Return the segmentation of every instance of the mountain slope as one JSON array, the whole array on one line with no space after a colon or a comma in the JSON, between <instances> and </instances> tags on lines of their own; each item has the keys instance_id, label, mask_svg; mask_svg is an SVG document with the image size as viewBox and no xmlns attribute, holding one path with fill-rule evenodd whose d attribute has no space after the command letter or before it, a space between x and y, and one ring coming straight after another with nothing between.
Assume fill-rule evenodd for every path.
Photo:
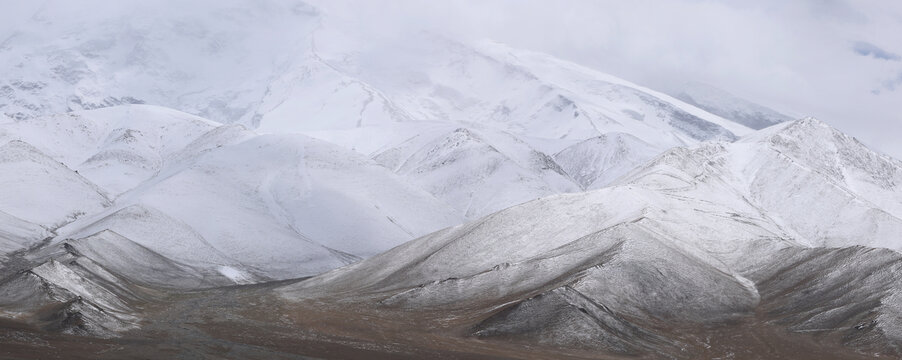
<instances>
[{"instance_id":1,"label":"mountain slope","mask_svg":"<svg viewBox=\"0 0 902 360\"><path fill-rule=\"evenodd\" d=\"M466 128L458 128L424 143L414 140L424 140L429 138L412 139L396 147L386 150L375 156L375 159L385 162L399 162L396 172L459 210L468 218L478 217L507 207L540 197L561 192L573 191L578 189L569 178L548 156L534 150L514 136L503 133L470 130Z\"/></svg>"},{"instance_id":2,"label":"mountain slope","mask_svg":"<svg viewBox=\"0 0 902 360\"><path fill-rule=\"evenodd\" d=\"M44 330L84 336L107 338L120 336L123 331L137 328L142 306L163 299L169 291L194 289L233 284L233 280L217 273L196 268L163 256L112 231L106 230L83 238L67 240L20 254L16 264L7 263L0 271L0 313L4 316ZM10 264L22 267L22 269L8 268Z\"/></svg>"},{"instance_id":3,"label":"mountain slope","mask_svg":"<svg viewBox=\"0 0 902 360\"><path fill-rule=\"evenodd\" d=\"M817 120L809 118L768 128L732 144L711 144L692 149L674 149L618 181L622 184L635 184L664 191L680 191L693 198L711 198L711 194L734 193L744 198L802 242L814 246L839 246L862 245L900 249L895 236L902 230L899 214L900 195L898 178L902 172L902 163L869 150L857 141ZM724 190L710 191L712 184ZM681 182L674 183L672 178L680 178Z\"/></svg>"},{"instance_id":4,"label":"mountain slope","mask_svg":"<svg viewBox=\"0 0 902 360\"><path fill-rule=\"evenodd\" d=\"M4 212L0 212L0 261L5 260L6 254L25 249L36 244L41 240L51 236L52 232L41 226L12 216Z\"/></svg>"},{"instance_id":5,"label":"mountain slope","mask_svg":"<svg viewBox=\"0 0 902 360\"><path fill-rule=\"evenodd\" d=\"M843 345L871 353L887 352L885 343L889 342L898 355L898 345L902 339L902 325L899 320L902 303L899 293L902 288L902 279L899 275L902 257L897 251L856 246L845 248L785 249L773 254L774 258L750 273L749 277L757 283L763 302L767 304L763 309L778 323L798 332L833 333L839 336Z\"/></svg>"},{"instance_id":6,"label":"mountain slope","mask_svg":"<svg viewBox=\"0 0 902 360\"><path fill-rule=\"evenodd\" d=\"M315 49L318 61L329 64L332 70L340 72L378 91L378 98L387 102L394 111L389 112L396 121L423 120L469 125L478 124L527 138L582 140L612 132L628 133L663 149L671 146L692 144L705 140L729 140L748 133L751 129L701 110L674 98L600 72L542 54L515 49L493 42L463 44L435 34L420 34L412 36L403 43L380 43L382 47L351 51L342 47L343 39L359 34L342 34L340 29L323 28L314 35L318 45L334 38L338 44ZM288 123L286 118L273 115L270 120L264 115L260 126L270 131L278 131L277 127L267 126L267 120L285 125L287 130L305 130L305 119L295 119L295 126ZM310 106L330 108L333 102L298 98L285 104L311 101ZM362 110L359 125L384 123L375 116L371 122ZM318 83L306 79L295 86L317 87ZM405 61L386 61L388 57ZM315 130L328 130L318 126Z\"/></svg>"},{"instance_id":7,"label":"mountain slope","mask_svg":"<svg viewBox=\"0 0 902 360\"><path fill-rule=\"evenodd\" d=\"M358 256L366 256L415 236L453 223L455 218L450 209L430 196L405 184L384 169L336 148L300 136L286 137L258 137L210 152L190 167L136 192L126 194L117 204L117 208L138 205L160 210L162 218L185 224L198 239L238 265L249 266L264 277L292 277L315 273L344 264ZM66 230L81 234L110 226L125 227L116 231L127 235L136 224L132 221L109 223L118 218L100 214L97 222L80 231L77 223ZM156 232L150 232L141 244L155 248L162 246ZM247 242L262 237L266 242Z\"/></svg>"},{"instance_id":8,"label":"mountain slope","mask_svg":"<svg viewBox=\"0 0 902 360\"><path fill-rule=\"evenodd\" d=\"M0 193L1 210L5 213L31 223L53 230L83 215L99 211L110 205L110 201L104 191L80 175L25 142L14 140L0 146L0 186L4 189Z\"/></svg>"},{"instance_id":9,"label":"mountain slope","mask_svg":"<svg viewBox=\"0 0 902 360\"><path fill-rule=\"evenodd\" d=\"M52 229L64 225L56 239L84 237L109 229L166 257L207 270L231 275L238 282L312 275L376 253L409 239L457 223L460 218L452 208L366 158L339 147L300 135L258 135L239 126L226 126L163 108L141 105L131 105L11 122L1 127L6 138L31 140L79 171L75 172L21 141L14 140L5 147L10 159L28 158L54 169L52 175L24 181L38 186L53 180L61 184L40 187L61 192L46 200L57 202L58 215L50 219L36 218L27 211L38 209L38 187L25 186L24 191L8 192L7 213ZM31 172L16 159L17 169L5 172L11 182L21 183ZM104 191L78 175L83 173L116 194L114 202L107 199ZM81 204L93 192L99 204ZM73 205L58 202L71 197ZM48 236L28 235L35 241ZM45 217L56 213L40 210ZM68 225L78 215L84 217ZM267 239L257 243L247 239Z\"/></svg>"},{"instance_id":10,"label":"mountain slope","mask_svg":"<svg viewBox=\"0 0 902 360\"><path fill-rule=\"evenodd\" d=\"M584 189L596 189L607 185L657 155L658 151L655 147L640 140L628 134L614 133L608 133L567 147L554 155L554 160Z\"/></svg>"},{"instance_id":11,"label":"mountain slope","mask_svg":"<svg viewBox=\"0 0 902 360\"><path fill-rule=\"evenodd\" d=\"M336 301L366 307L380 314L438 311L467 314L457 320L470 325L471 335L534 344L604 350L611 353L653 356L703 356L704 327L723 326L757 327L769 321L797 332L816 331L845 338L840 343L824 342L895 357L901 323L895 315L900 276L893 271L898 252L867 249L860 245L898 247L899 221L890 212L868 201L864 196L895 196L894 186L871 187L861 196L849 187L897 171L897 162L874 153L816 120L805 119L751 135L735 143L712 143L671 150L604 189L579 194L555 195L500 211L473 222L428 235L371 258L281 289L280 294L291 301ZM839 173L853 175L831 178L828 165ZM872 160L850 164L842 158ZM834 135L824 142L823 132ZM854 246L826 249L820 246ZM786 178L797 183L786 187ZM845 286L855 282L854 292Z\"/></svg>"},{"instance_id":12,"label":"mountain slope","mask_svg":"<svg viewBox=\"0 0 902 360\"><path fill-rule=\"evenodd\" d=\"M221 125L214 122L162 107L143 105L126 105L89 111L81 111L8 122L0 126L0 138L20 140L33 145L115 196L125 192L159 173L168 157L180 151L197 138Z\"/></svg>"}]
</instances>

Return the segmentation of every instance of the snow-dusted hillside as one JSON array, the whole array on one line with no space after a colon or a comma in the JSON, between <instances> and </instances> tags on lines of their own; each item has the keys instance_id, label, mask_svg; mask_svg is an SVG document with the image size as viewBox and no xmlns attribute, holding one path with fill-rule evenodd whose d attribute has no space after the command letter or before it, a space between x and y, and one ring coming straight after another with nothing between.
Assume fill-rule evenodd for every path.
<instances>
[{"instance_id":1,"label":"snow-dusted hillside","mask_svg":"<svg viewBox=\"0 0 902 360\"><path fill-rule=\"evenodd\" d=\"M710 144L692 149L677 148L664 154L618 182L640 185L665 191L687 192L686 196L715 201L726 193L741 196L804 243L813 246L840 246L863 245L902 250L897 237L902 231L900 179L902 175L902 162L870 150L856 140L812 117L768 128L730 144Z\"/></svg>"},{"instance_id":2,"label":"snow-dusted hillside","mask_svg":"<svg viewBox=\"0 0 902 360\"><path fill-rule=\"evenodd\" d=\"M439 131L419 134L394 147L382 149L374 158L432 194L452 205L468 218L474 218L497 211L509 206L552 194L579 190L568 175L548 156L534 149L511 134L488 129L476 130L460 127L444 127Z\"/></svg>"},{"instance_id":3,"label":"snow-dusted hillside","mask_svg":"<svg viewBox=\"0 0 902 360\"><path fill-rule=\"evenodd\" d=\"M584 189L595 189L603 187L642 164L659 153L655 146L646 143L631 135L622 133L610 133L585 140L564 149L554 155L554 160Z\"/></svg>"},{"instance_id":4,"label":"snow-dusted hillside","mask_svg":"<svg viewBox=\"0 0 902 360\"><path fill-rule=\"evenodd\" d=\"M0 211L6 214L49 230L54 229L82 215L100 211L111 204L109 196L101 189L74 171L27 143L14 139L0 146L0 181L4 190L0 194Z\"/></svg>"},{"instance_id":5,"label":"snow-dusted hillside","mask_svg":"<svg viewBox=\"0 0 902 360\"><path fill-rule=\"evenodd\" d=\"M163 107L136 105L113 108L104 108L92 111L82 111L38 117L24 121L9 121L0 125L0 141L18 140L31 144L100 187L115 197L137 186L160 172L167 158L180 151L197 138L221 125L214 122Z\"/></svg>"},{"instance_id":6,"label":"snow-dusted hillside","mask_svg":"<svg viewBox=\"0 0 902 360\"><path fill-rule=\"evenodd\" d=\"M15 232L31 223L46 229L22 236L32 242L48 236L45 230L55 231L57 240L85 237L109 229L137 244L176 261L206 269L217 270L239 282L315 274L382 251L420 235L460 222L456 210L371 160L334 145L300 135L258 135L239 126L225 126L168 109L143 105L131 105L14 121L2 125L7 183L3 212L12 216L9 231ZM34 141L40 150L24 141Z\"/></svg>"},{"instance_id":7,"label":"snow-dusted hillside","mask_svg":"<svg viewBox=\"0 0 902 360\"><path fill-rule=\"evenodd\" d=\"M896 297L902 278L890 270L874 274L864 268L897 261L902 223L895 215L899 190L896 178L902 169L899 162L875 153L851 138L812 118L768 128L732 143L712 143L669 151L601 190L542 198L415 240L379 255L281 290L288 299L325 299L362 303L389 311L457 311L479 309L494 316L470 319L474 335L489 338L498 337L554 346L602 349L620 354L668 354L681 347L681 337L653 325L661 321L686 327L753 316L759 307L770 309L793 329L843 332L846 326L855 326L862 331L850 335L848 346L885 352L900 342ZM846 277L868 276L852 294L833 291ZM808 291L787 293L793 285L781 276L805 280ZM852 269L836 270L824 266L828 263L855 264ZM865 298L876 301L865 307L853 307ZM866 250L865 246L890 248L897 251ZM794 266L795 261L811 261L804 269ZM821 318L806 319L796 309ZM834 310L821 313L813 304ZM848 247L852 250L807 247ZM838 326L824 330L825 323Z\"/></svg>"},{"instance_id":8,"label":"snow-dusted hillside","mask_svg":"<svg viewBox=\"0 0 902 360\"><path fill-rule=\"evenodd\" d=\"M122 343L166 349L159 339L173 338L191 348L189 357L278 358L309 350L341 349L324 357L367 358L396 353L408 357L535 357L744 358L755 345L779 353L773 339L805 340L803 348L899 358L902 341L902 162L875 152L823 122L810 118L794 121L777 112L710 87L690 85L667 94L564 59L487 40L462 40L448 34L420 32L385 37L299 0L242 0L147 3L48 0L11 6L0 35L0 357L15 357L6 345L43 347L37 333L71 345L65 334L103 338L130 337ZM104 339L104 357L123 355L117 343Z\"/></svg>"}]
</instances>

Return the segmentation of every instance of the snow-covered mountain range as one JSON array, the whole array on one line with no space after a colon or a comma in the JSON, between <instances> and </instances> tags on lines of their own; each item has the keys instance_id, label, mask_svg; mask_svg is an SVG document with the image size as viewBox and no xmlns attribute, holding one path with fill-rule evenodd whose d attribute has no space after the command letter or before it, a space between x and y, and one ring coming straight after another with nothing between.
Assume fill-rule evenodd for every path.
<instances>
[{"instance_id":1,"label":"snow-covered mountain range","mask_svg":"<svg viewBox=\"0 0 902 360\"><path fill-rule=\"evenodd\" d=\"M109 229L172 259L237 276L236 280L284 278L312 275L385 250L411 238L460 222L462 218L451 207L372 161L350 151L301 135L259 135L239 125L223 125L168 109L142 105L130 105L16 121L5 125L7 184L27 191L10 191L2 211L54 234L56 239L79 238ZM21 243L22 248L34 243Z\"/></svg>"},{"instance_id":2,"label":"snow-covered mountain range","mask_svg":"<svg viewBox=\"0 0 902 360\"><path fill-rule=\"evenodd\" d=\"M326 299L397 311L479 311L469 321L472 337L505 339L552 346L597 349L615 353L696 356L680 334L700 324L722 323L752 316L760 309L770 309L763 321L775 321L797 331L818 331L844 337L843 344L865 351L893 348L901 342L897 295L902 278L894 272L900 263L902 221L898 218L900 162L871 151L822 122L810 118L776 126L729 143L710 143L667 151L604 189L543 198L414 240L382 254L281 290L288 299ZM662 330L657 323L678 324Z\"/></svg>"},{"instance_id":3,"label":"snow-covered mountain range","mask_svg":"<svg viewBox=\"0 0 902 360\"><path fill-rule=\"evenodd\" d=\"M464 41L427 31L389 40L358 31L316 7L299 1L202 1L177 5L81 3L54 0L18 7L17 21L0 29L0 236L0 330L7 321L44 333L102 337L148 337L143 331L169 331L164 312L208 300L235 313L206 315L200 324L237 323L242 314L271 312L265 305L340 318L349 314L327 310L335 304L352 307L361 318L402 319L414 315L437 320L429 329L448 341L398 344L447 352L458 340L474 346L472 356L488 356L505 343L524 344L550 351L587 351L595 356L715 357L740 350L711 343L712 329L758 329L767 334L817 334L816 342L841 354L897 356L902 345L902 260L902 165L813 117L798 120L698 83L665 94L563 59L490 41ZM318 342L336 334L354 339L357 324L338 330L286 317L269 325L323 332ZM221 305L217 300L261 291L268 300Z\"/></svg>"}]
</instances>

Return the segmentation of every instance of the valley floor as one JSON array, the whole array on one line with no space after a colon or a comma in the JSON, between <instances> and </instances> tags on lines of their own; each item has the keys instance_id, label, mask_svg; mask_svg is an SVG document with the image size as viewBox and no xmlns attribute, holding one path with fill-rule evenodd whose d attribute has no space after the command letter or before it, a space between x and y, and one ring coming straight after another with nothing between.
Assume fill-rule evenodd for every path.
<instances>
[{"instance_id":1,"label":"valley floor","mask_svg":"<svg viewBox=\"0 0 902 360\"><path fill-rule=\"evenodd\" d=\"M5 320L0 323L0 358L85 359L300 359L317 358L350 359L483 359L500 358L615 359L624 358L592 350L550 348L500 339L485 340L466 336L471 323L487 317L502 309L466 312L403 311L360 305L313 302L289 303L273 294L273 289L299 280L244 286L237 286L170 294L162 301L136 306L144 318L139 329L123 333L121 337L108 339L82 337L39 331L22 324ZM792 333L766 321L766 315L760 313L729 324L718 324L707 327L688 327L677 324L651 324L658 330L687 345L678 352L667 354L675 358L696 359L858 359L873 358L836 345L838 340L811 334ZM630 358L659 358L639 355Z\"/></svg>"}]
</instances>

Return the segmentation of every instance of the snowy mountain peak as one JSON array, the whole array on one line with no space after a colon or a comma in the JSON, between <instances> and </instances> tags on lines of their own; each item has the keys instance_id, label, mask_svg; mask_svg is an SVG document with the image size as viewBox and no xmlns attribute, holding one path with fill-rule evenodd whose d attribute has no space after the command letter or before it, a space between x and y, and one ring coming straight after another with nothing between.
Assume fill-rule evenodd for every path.
<instances>
[{"instance_id":1,"label":"snowy mountain peak","mask_svg":"<svg viewBox=\"0 0 902 360\"><path fill-rule=\"evenodd\" d=\"M621 133L607 133L596 137L585 140L566 148L555 154L554 158L571 177L584 189L595 189L606 185L655 155L659 150L632 135Z\"/></svg>"},{"instance_id":2,"label":"snowy mountain peak","mask_svg":"<svg viewBox=\"0 0 902 360\"><path fill-rule=\"evenodd\" d=\"M813 117L808 117L783 125L776 125L772 131L764 130L761 135L770 146L785 155L814 168L835 180L854 186L855 179L865 181L886 189L898 188L902 183L902 162L872 150L854 138ZM754 136L750 140L760 137Z\"/></svg>"}]
</instances>

